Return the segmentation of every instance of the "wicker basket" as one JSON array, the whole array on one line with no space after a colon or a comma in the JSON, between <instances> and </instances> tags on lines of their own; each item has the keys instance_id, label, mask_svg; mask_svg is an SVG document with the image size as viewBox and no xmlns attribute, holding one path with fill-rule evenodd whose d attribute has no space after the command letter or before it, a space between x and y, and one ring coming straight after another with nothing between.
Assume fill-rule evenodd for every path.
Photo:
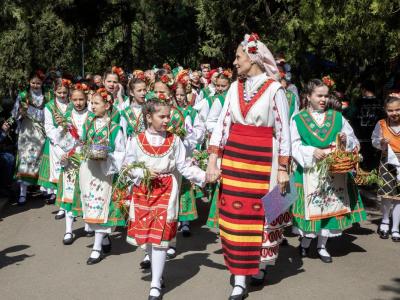
<instances>
[{"instance_id":1,"label":"wicker basket","mask_svg":"<svg viewBox=\"0 0 400 300\"><path fill-rule=\"evenodd\" d=\"M342 174L346 173L351 172L356 169L358 161L358 155L357 151L356 153L345 151L343 146L340 140L339 134L338 133L336 140L336 149L331 155L331 159L332 157L333 161L330 166L330 173L335 174Z\"/></svg>"},{"instance_id":2,"label":"wicker basket","mask_svg":"<svg viewBox=\"0 0 400 300\"><path fill-rule=\"evenodd\" d=\"M88 153L88 158L94 160L104 160L107 158L109 151L110 147L108 145L102 144L93 144L89 146Z\"/></svg>"},{"instance_id":3,"label":"wicker basket","mask_svg":"<svg viewBox=\"0 0 400 300\"><path fill-rule=\"evenodd\" d=\"M369 184L368 179L369 175L370 177L371 172L368 172L361 169L357 163L357 171L356 176L354 179L355 183L360 186L364 186Z\"/></svg>"}]
</instances>

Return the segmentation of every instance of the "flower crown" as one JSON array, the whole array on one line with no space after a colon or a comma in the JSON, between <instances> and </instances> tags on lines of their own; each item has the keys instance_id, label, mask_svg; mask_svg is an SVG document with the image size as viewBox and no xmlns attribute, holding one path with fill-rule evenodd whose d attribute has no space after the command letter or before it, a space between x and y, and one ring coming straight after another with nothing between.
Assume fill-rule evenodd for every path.
<instances>
[{"instance_id":1,"label":"flower crown","mask_svg":"<svg viewBox=\"0 0 400 300\"><path fill-rule=\"evenodd\" d=\"M61 81L61 85L65 87L70 88L72 87L72 83L71 80L63 78Z\"/></svg>"},{"instance_id":2,"label":"flower crown","mask_svg":"<svg viewBox=\"0 0 400 300\"><path fill-rule=\"evenodd\" d=\"M327 75L322 78L322 82L330 89L334 89L336 85L335 81L329 76L331 75Z\"/></svg>"},{"instance_id":3,"label":"flower crown","mask_svg":"<svg viewBox=\"0 0 400 300\"><path fill-rule=\"evenodd\" d=\"M170 65L167 63L163 63L162 67L164 68L162 69L168 70L166 71L171 72L171 70L172 70Z\"/></svg>"},{"instance_id":4,"label":"flower crown","mask_svg":"<svg viewBox=\"0 0 400 300\"><path fill-rule=\"evenodd\" d=\"M85 83L77 83L74 85L74 89L77 90L83 91L86 94L88 94L90 90L90 87Z\"/></svg>"},{"instance_id":5,"label":"flower crown","mask_svg":"<svg viewBox=\"0 0 400 300\"><path fill-rule=\"evenodd\" d=\"M112 95L104 88L101 88L96 91L96 94L98 94L102 97L104 101L108 103L113 104L114 100Z\"/></svg>"},{"instance_id":6,"label":"flower crown","mask_svg":"<svg viewBox=\"0 0 400 300\"><path fill-rule=\"evenodd\" d=\"M243 46L245 51L249 54L256 54L258 51L258 47L257 43L260 39L257 33L251 33L250 35L246 35L244 41L242 41L241 45Z\"/></svg>"},{"instance_id":7,"label":"flower crown","mask_svg":"<svg viewBox=\"0 0 400 300\"><path fill-rule=\"evenodd\" d=\"M171 88L174 86L174 79L169 76L166 74L165 74L160 77L160 81L167 85L170 89Z\"/></svg>"},{"instance_id":8,"label":"flower crown","mask_svg":"<svg viewBox=\"0 0 400 300\"><path fill-rule=\"evenodd\" d=\"M125 73L123 69L121 67L113 66L111 70L112 72L113 73L117 75L120 81L124 81L125 79Z\"/></svg>"},{"instance_id":9,"label":"flower crown","mask_svg":"<svg viewBox=\"0 0 400 300\"><path fill-rule=\"evenodd\" d=\"M138 70L134 70L132 74L132 77L135 79L139 79L145 81L146 81L146 79L144 71L137 69Z\"/></svg>"},{"instance_id":10,"label":"flower crown","mask_svg":"<svg viewBox=\"0 0 400 300\"><path fill-rule=\"evenodd\" d=\"M187 78L186 78L189 74L188 70L181 70L177 75L175 81L177 83L179 83L186 86L188 83L188 82Z\"/></svg>"},{"instance_id":11,"label":"flower crown","mask_svg":"<svg viewBox=\"0 0 400 300\"><path fill-rule=\"evenodd\" d=\"M226 69L219 73L221 74L229 79L231 79L233 75L233 73L231 69L229 68L230 69Z\"/></svg>"}]
</instances>

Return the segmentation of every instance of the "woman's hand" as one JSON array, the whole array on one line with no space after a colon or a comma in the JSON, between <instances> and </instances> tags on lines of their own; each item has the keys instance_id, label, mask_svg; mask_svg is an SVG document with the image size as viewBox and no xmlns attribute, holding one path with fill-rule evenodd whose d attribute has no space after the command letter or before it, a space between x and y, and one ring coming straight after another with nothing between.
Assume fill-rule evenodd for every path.
<instances>
[{"instance_id":1,"label":"woman's hand","mask_svg":"<svg viewBox=\"0 0 400 300\"><path fill-rule=\"evenodd\" d=\"M315 148L313 155L317 160L321 160L324 159L327 155L326 151L317 148L316 150Z\"/></svg>"},{"instance_id":2,"label":"woman's hand","mask_svg":"<svg viewBox=\"0 0 400 300\"><path fill-rule=\"evenodd\" d=\"M287 171L285 170L278 170L278 173L277 180L281 194L285 194L287 190L287 186L289 182L289 176Z\"/></svg>"},{"instance_id":3,"label":"woman's hand","mask_svg":"<svg viewBox=\"0 0 400 300\"><path fill-rule=\"evenodd\" d=\"M215 165L211 164L208 164L206 172L206 182L208 183L212 183L218 180L221 174L221 170Z\"/></svg>"}]
</instances>

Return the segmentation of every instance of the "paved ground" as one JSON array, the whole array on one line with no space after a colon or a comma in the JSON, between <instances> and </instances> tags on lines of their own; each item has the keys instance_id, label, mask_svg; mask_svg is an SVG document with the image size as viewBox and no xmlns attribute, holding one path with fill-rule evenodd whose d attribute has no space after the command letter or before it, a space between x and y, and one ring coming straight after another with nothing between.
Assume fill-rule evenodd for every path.
<instances>
[{"instance_id":1,"label":"paved ground","mask_svg":"<svg viewBox=\"0 0 400 300\"><path fill-rule=\"evenodd\" d=\"M78 238L72 246L62 246L64 221L54 221L55 206L43 206L42 200L34 200L22 208L7 204L1 215L3 219L0 223L0 299L138 299L147 299L149 284L149 274L140 272L138 265L142 257L142 251L129 245L124 241L125 233L116 231L113 235L113 252L98 265L87 266L85 262L90 252L93 238L81 237L83 224L80 219L74 224ZM395 244L391 240L381 241L375 233L378 216L371 215L369 221L346 232L341 238L331 241L328 245L334 257L334 263L329 265L323 264L313 251L313 258L300 259L295 248L298 243L296 237L289 237L290 246L282 248L277 266L271 267L265 287L251 291L249 299L336 299L400 299L400 244ZM167 263L165 278L167 287L164 299L205 299L210 300L227 298L231 289L229 284L230 277L224 266L217 235L205 228L203 219L196 222L193 231L193 237L185 239L179 236L178 241L179 254L177 258Z\"/></svg>"}]
</instances>

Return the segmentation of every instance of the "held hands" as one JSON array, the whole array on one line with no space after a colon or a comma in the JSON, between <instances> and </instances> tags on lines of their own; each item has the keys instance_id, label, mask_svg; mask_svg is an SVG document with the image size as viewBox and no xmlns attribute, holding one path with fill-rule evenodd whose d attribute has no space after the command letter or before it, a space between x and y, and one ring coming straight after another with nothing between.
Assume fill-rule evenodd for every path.
<instances>
[{"instance_id":1,"label":"held hands","mask_svg":"<svg viewBox=\"0 0 400 300\"><path fill-rule=\"evenodd\" d=\"M206 183L212 183L218 180L221 175L221 170L217 167L211 164L210 163L207 167L206 174Z\"/></svg>"},{"instance_id":2,"label":"held hands","mask_svg":"<svg viewBox=\"0 0 400 300\"><path fill-rule=\"evenodd\" d=\"M380 142L381 146L382 151L383 150L386 150L390 141L389 139L383 138L382 138Z\"/></svg>"},{"instance_id":3,"label":"held hands","mask_svg":"<svg viewBox=\"0 0 400 300\"><path fill-rule=\"evenodd\" d=\"M289 182L289 176L287 171L285 170L278 170L278 172L277 181L279 186L280 192L281 194L285 194L287 190L287 186Z\"/></svg>"}]
</instances>

